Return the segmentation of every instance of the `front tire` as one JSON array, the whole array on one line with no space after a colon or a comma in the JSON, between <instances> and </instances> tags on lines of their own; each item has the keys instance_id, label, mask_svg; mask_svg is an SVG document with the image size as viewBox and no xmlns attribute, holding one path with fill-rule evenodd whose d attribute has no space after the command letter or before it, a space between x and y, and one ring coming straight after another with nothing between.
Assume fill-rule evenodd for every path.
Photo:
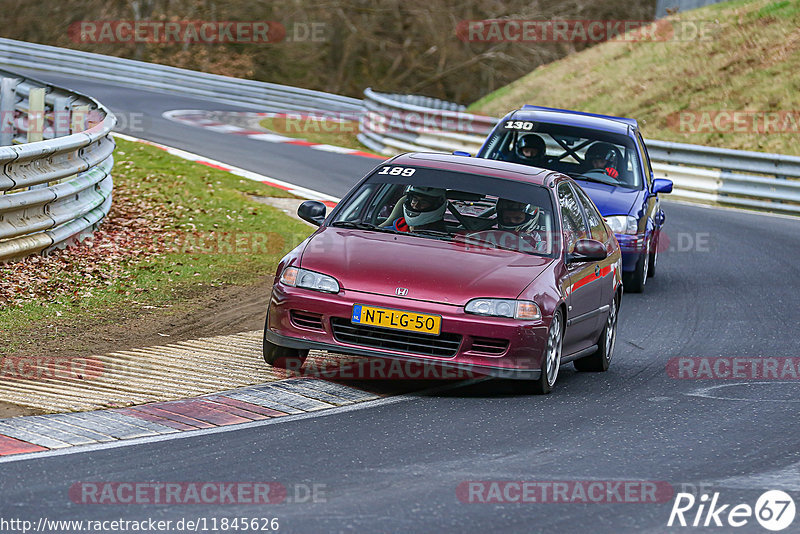
<instances>
[{"instance_id":1,"label":"front tire","mask_svg":"<svg viewBox=\"0 0 800 534\"><path fill-rule=\"evenodd\" d=\"M561 363L563 340L563 316L560 309L555 312L548 332L547 343L542 360L541 373L539 379L532 381L517 381L517 390L522 393L539 395L548 394L552 391L557 379Z\"/></svg>"},{"instance_id":2,"label":"front tire","mask_svg":"<svg viewBox=\"0 0 800 534\"><path fill-rule=\"evenodd\" d=\"M648 271L647 275L649 279L655 276L658 259L659 238L659 234L660 233L656 232L652 243L649 261Z\"/></svg>"},{"instance_id":3,"label":"front tire","mask_svg":"<svg viewBox=\"0 0 800 534\"><path fill-rule=\"evenodd\" d=\"M616 297L613 302L604 328L599 339L598 350L593 354L574 361L573 363L576 370L582 372L604 372L608 370L613 354L615 346L618 316L618 305Z\"/></svg>"},{"instance_id":4,"label":"front tire","mask_svg":"<svg viewBox=\"0 0 800 534\"><path fill-rule=\"evenodd\" d=\"M267 340L266 335L268 327L268 316L265 324L263 340L263 347L262 352L264 361L268 364L276 368L299 371L307 357L309 352L309 349L295 349L279 346Z\"/></svg>"}]
</instances>

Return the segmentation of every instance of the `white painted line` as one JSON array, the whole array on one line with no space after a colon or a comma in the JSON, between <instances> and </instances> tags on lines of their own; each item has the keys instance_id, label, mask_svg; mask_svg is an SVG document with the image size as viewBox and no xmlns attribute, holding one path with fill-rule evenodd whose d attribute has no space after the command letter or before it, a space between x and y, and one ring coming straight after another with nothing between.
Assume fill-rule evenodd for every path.
<instances>
[{"instance_id":1,"label":"white painted line","mask_svg":"<svg viewBox=\"0 0 800 534\"><path fill-rule=\"evenodd\" d=\"M348 148L336 146L325 144L318 144L310 147L314 149L330 152L346 154L351 153L356 151L356 150Z\"/></svg>"},{"instance_id":2,"label":"white painted line","mask_svg":"<svg viewBox=\"0 0 800 534\"><path fill-rule=\"evenodd\" d=\"M223 133L227 133L234 132L243 131L245 129L237 126L222 124L217 122L212 125L205 126L205 130L206 129Z\"/></svg>"},{"instance_id":3,"label":"white painted line","mask_svg":"<svg viewBox=\"0 0 800 534\"><path fill-rule=\"evenodd\" d=\"M296 139L276 134L264 133L260 134L253 134L246 136L251 139L264 141L271 142L279 142L292 141L296 140Z\"/></svg>"}]
</instances>

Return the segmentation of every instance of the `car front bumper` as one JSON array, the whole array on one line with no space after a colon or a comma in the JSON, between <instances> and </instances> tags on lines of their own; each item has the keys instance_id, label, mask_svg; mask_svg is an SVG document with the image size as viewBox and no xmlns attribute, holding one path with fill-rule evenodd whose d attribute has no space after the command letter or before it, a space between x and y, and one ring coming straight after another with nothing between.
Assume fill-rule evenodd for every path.
<instances>
[{"instance_id":1,"label":"car front bumper","mask_svg":"<svg viewBox=\"0 0 800 534\"><path fill-rule=\"evenodd\" d=\"M279 283L273 287L264 339L276 345L298 349L314 349L359 356L388 358L427 363L434 363L438 366L468 371L475 374L518 379L538 379L541 372L541 363L547 336L547 327L544 320L527 322L504 318L478 316L465 313L463 307L346 290L331 294L289 287ZM359 327L359 331L369 334L343 341L344 333L354 327L349 324L354 304L405 310L442 316L441 336L428 336L372 327ZM425 341L447 336L453 353L445 355L423 354ZM375 341L387 332L390 337L404 337L409 347L420 346L419 351L375 346Z\"/></svg>"},{"instance_id":2,"label":"car front bumper","mask_svg":"<svg viewBox=\"0 0 800 534\"><path fill-rule=\"evenodd\" d=\"M629 272L635 271L638 262L646 250L645 244L646 239L644 234L637 234L633 235L627 234L614 234L619 243L622 256L622 272Z\"/></svg>"}]
</instances>

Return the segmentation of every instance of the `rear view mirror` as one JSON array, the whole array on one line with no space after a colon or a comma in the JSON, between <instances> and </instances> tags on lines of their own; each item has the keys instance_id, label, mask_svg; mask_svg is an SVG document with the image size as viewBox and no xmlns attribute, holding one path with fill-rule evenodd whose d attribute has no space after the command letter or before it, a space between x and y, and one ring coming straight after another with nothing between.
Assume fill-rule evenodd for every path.
<instances>
[{"instance_id":1,"label":"rear view mirror","mask_svg":"<svg viewBox=\"0 0 800 534\"><path fill-rule=\"evenodd\" d=\"M654 194L663 193L671 193L673 188L673 181L666 179L654 179L652 187Z\"/></svg>"},{"instance_id":2,"label":"rear view mirror","mask_svg":"<svg viewBox=\"0 0 800 534\"><path fill-rule=\"evenodd\" d=\"M600 261L607 257L607 253L604 244L599 241L592 239L580 239L575 245L573 252L568 254L566 261L568 263L585 262Z\"/></svg>"},{"instance_id":3,"label":"rear view mirror","mask_svg":"<svg viewBox=\"0 0 800 534\"><path fill-rule=\"evenodd\" d=\"M325 220L326 214L326 206L318 201L310 200L302 203L298 208L297 213L300 218L316 226L321 226Z\"/></svg>"}]
</instances>

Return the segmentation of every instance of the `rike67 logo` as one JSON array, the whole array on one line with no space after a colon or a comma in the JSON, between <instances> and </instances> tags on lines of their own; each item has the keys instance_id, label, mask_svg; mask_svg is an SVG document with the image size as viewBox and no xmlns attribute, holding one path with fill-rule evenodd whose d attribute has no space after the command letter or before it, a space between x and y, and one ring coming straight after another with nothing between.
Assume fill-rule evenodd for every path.
<instances>
[{"instance_id":1,"label":"rike67 logo","mask_svg":"<svg viewBox=\"0 0 800 534\"><path fill-rule=\"evenodd\" d=\"M667 526L698 527L732 527L737 528L747 525L754 518L764 528L771 531L782 531L793 523L796 512L795 503L791 496L780 490L771 490L762 494L757 500L754 507L744 503L734 505L720 503L719 498L719 492L714 492L712 497L705 493L697 499L692 493L678 493L671 511Z\"/></svg>"}]
</instances>

